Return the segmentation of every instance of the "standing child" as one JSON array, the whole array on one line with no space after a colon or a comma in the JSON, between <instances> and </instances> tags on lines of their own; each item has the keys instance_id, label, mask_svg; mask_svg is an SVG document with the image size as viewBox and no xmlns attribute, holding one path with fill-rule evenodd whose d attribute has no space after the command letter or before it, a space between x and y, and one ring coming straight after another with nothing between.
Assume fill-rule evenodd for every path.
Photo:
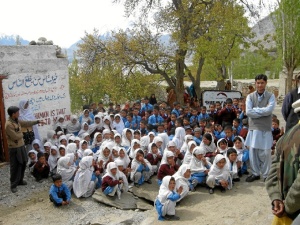
<instances>
[{"instance_id":1,"label":"standing child","mask_svg":"<svg viewBox=\"0 0 300 225\"><path fill-rule=\"evenodd\" d=\"M214 188L217 186L221 188L221 192L225 192L226 190L231 188L231 180L229 170L227 165L226 167L226 160L224 155L218 154L215 158L213 162L213 164L208 173L208 177L206 182L209 187L210 187L209 192L211 194L215 193L214 192Z\"/></svg>"},{"instance_id":2,"label":"standing child","mask_svg":"<svg viewBox=\"0 0 300 225\"><path fill-rule=\"evenodd\" d=\"M37 155L38 161L35 163L32 174L36 179L36 181L40 182L42 179L47 178L48 178L50 170L50 168L47 162L43 153L39 152Z\"/></svg>"},{"instance_id":3,"label":"standing child","mask_svg":"<svg viewBox=\"0 0 300 225\"><path fill-rule=\"evenodd\" d=\"M119 199L121 198L121 191L123 187L123 183L124 183L123 179L119 174L119 172L117 166L115 162L110 162L107 166L107 171L102 180L102 190L104 194L112 197L115 196L116 193Z\"/></svg>"},{"instance_id":4,"label":"standing child","mask_svg":"<svg viewBox=\"0 0 300 225\"><path fill-rule=\"evenodd\" d=\"M66 184L63 183L61 175L57 174L56 174L52 176L53 182L54 184L51 185L49 193L49 197L51 202L56 206L68 205L70 203L71 197L71 193Z\"/></svg>"},{"instance_id":5,"label":"standing child","mask_svg":"<svg viewBox=\"0 0 300 225\"><path fill-rule=\"evenodd\" d=\"M183 188L181 187L176 190L176 183L174 177L168 176L167 176L163 178L162 184L160 187L159 193L155 201L155 207L159 215L158 220L178 220L181 219L177 216L175 214L176 201L180 199Z\"/></svg>"}]
</instances>

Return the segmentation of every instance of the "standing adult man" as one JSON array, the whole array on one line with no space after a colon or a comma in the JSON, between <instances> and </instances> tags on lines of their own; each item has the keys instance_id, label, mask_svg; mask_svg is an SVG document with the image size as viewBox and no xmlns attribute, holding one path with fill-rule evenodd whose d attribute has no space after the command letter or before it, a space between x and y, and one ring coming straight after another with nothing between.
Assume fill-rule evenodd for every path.
<instances>
[{"instance_id":1,"label":"standing adult man","mask_svg":"<svg viewBox=\"0 0 300 225\"><path fill-rule=\"evenodd\" d=\"M300 132L300 100L298 100L292 104L293 110L298 117L298 124L291 128L289 132L285 133L283 137L277 142L274 157L273 156L270 172L266 180L266 188L269 196L272 202L272 211L275 216L280 217L286 213L289 218L293 219L297 218L292 224L300 224L300 169L299 171L300 165L299 159L300 151L300 138L299 140Z\"/></svg>"},{"instance_id":2,"label":"standing adult man","mask_svg":"<svg viewBox=\"0 0 300 225\"><path fill-rule=\"evenodd\" d=\"M298 101L296 100L300 99L300 74L298 74L295 79L296 79L297 87L286 95L283 102L282 109L282 113L283 117L286 122L286 128L285 132L286 132L298 123L298 119L297 115L292 107L293 102Z\"/></svg>"},{"instance_id":3,"label":"standing adult man","mask_svg":"<svg viewBox=\"0 0 300 225\"><path fill-rule=\"evenodd\" d=\"M6 121L5 128L9 150L10 166L10 176L11 190L13 193L17 192L17 185L25 185L28 183L23 180L27 162L27 154L24 141L22 132L21 127L30 127L37 124L46 124L42 121L37 120L33 121L18 121L19 113L19 108L15 106L10 106L7 111L10 118Z\"/></svg>"},{"instance_id":4,"label":"standing adult man","mask_svg":"<svg viewBox=\"0 0 300 225\"><path fill-rule=\"evenodd\" d=\"M267 83L267 76L262 74L255 76L255 81L256 91L248 95L246 99L246 113L248 117L249 123L249 129L246 140L245 145L250 147L250 162L252 173L246 180L248 182L252 182L260 179L260 172L265 180L268 175L271 163L271 149L273 140L272 135L272 113L275 107L275 95L265 90Z\"/></svg>"}]
</instances>

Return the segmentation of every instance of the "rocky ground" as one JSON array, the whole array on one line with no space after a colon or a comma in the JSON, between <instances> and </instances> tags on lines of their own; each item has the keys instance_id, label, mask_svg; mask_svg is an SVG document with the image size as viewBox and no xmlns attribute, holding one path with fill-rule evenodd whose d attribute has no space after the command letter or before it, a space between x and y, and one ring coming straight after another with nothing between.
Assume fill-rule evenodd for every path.
<instances>
[{"instance_id":1,"label":"rocky ground","mask_svg":"<svg viewBox=\"0 0 300 225\"><path fill-rule=\"evenodd\" d=\"M53 206L48 197L48 191L51 184L51 179L46 180L41 183L37 183L27 171L25 177L29 185L25 186L20 186L16 194L11 193L9 187L9 165L1 165L0 170L0 224L37 224L41 225L46 224L128 224L159 224L163 222L157 221L157 215L154 209L148 211L132 210L121 210L103 205L95 201L91 198L83 199L77 199L73 196L71 204L65 207L57 208ZM177 215L182 219L178 222L164 222L164 223L173 225L185 223L192 224L215 225L254 225L252 224L262 225L271 224L273 216L271 212L271 205L262 180L251 183L245 183L245 177L242 177L241 182L235 184L232 190L222 193L218 190L212 195L203 187L190 194L177 206L176 211ZM279 105L274 112L282 121ZM145 185L144 192L148 191ZM280 125L284 126L284 122Z\"/></svg>"}]
</instances>

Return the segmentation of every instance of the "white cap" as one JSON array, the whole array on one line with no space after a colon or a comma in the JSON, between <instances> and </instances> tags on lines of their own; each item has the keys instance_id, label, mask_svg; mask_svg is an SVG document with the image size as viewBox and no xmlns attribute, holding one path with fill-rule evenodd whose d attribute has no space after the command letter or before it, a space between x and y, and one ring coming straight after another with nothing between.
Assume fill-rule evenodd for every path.
<instances>
[{"instance_id":1,"label":"white cap","mask_svg":"<svg viewBox=\"0 0 300 225\"><path fill-rule=\"evenodd\" d=\"M300 99L296 101L292 104L293 109L294 107L294 112L296 113L300 112Z\"/></svg>"}]
</instances>

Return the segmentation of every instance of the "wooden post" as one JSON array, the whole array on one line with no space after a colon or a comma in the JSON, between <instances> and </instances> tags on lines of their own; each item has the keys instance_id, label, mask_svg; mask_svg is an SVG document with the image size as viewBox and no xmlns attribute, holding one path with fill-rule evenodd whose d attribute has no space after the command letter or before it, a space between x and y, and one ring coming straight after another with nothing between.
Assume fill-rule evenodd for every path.
<instances>
[{"instance_id":1,"label":"wooden post","mask_svg":"<svg viewBox=\"0 0 300 225\"><path fill-rule=\"evenodd\" d=\"M6 123L5 114L4 100L3 93L2 80L5 79L7 79L7 77L3 75L0 75L0 119L1 123L0 125L1 127L0 136L2 139L2 147L4 155L4 158L7 163L9 160L9 155L8 148L7 139L5 131L5 121Z\"/></svg>"}]
</instances>

